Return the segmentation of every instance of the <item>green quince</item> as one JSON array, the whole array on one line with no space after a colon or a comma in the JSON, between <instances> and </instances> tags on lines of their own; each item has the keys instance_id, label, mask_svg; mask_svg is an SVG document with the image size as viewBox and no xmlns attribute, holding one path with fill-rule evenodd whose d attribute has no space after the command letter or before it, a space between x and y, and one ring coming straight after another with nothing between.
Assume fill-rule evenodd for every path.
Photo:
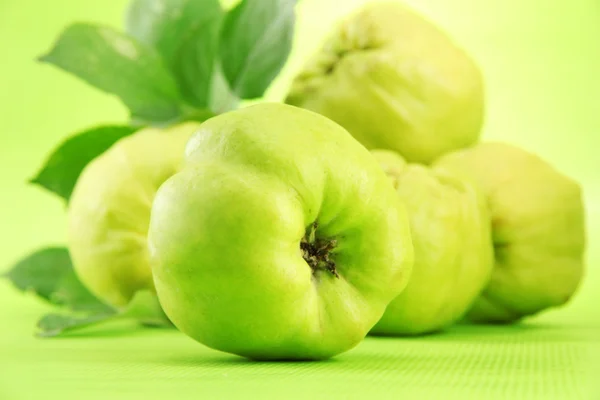
<instances>
[{"instance_id":1,"label":"green quince","mask_svg":"<svg viewBox=\"0 0 600 400\"><path fill-rule=\"evenodd\" d=\"M487 206L485 198L479 188L467 178L440 167L429 168L418 164L407 164L403 158L394 152L385 150L373 150L372 153L386 172L408 211L414 247L414 265L412 274L406 289L390 303L380 321L374 327L371 332L380 335L416 335L438 331L461 319L489 281L493 265L493 251Z\"/></svg>"},{"instance_id":2,"label":"green quince","mask_svg":"<svg viewBox=\"0 0 600 400\"><path fill-rule=\"evenodd\" d=\"M446 152L473 144L479 139L484 113L484 89L482 74L472 58L444 32L431 22L399 2L373 2L367 4L340 22L320 50L297 76L291 86L286 102L318 112L339 123L369 149L387 149L397 151L409 162L429 163Z\"/></svg>"},{"instance_id":3,"label":"green quince","mask_svg":"<svg viewBox=\"0 0 600 400\"><path fill-rule=\"evenodd\" d=\"M253 359L324 359L348 350L358 344L382 315L387 305L405 287L412 265L412 246L408 219L403 206L384 173L370 154L340 126L316 113L283 104L263 103L216 116L204 122L186 146L186 166L161 186L152 207L149 237L152 270L159 299L168 317L181 331L209 347Z\"/></svg>"},{"instance_id":4,"label":"green quince","mask_svg":"<svg viewBox=\"0 0 600 400\"><path fill-rule=\"evenodd\" d=\"M86 166L78 180L68 206L68 245L76 273L85 285L100 299L116 308L124 308L139 290L154 290L148 253L147 236L152 202L160 185L178 170L183 160L185 144L199 124L190 122L167 129L146 128L120 140Z\"/></svg>"},{"instance_id":5,"label":"green quince","mask_svg":"<svg viewBox=\"0 0 600 400\"><path fill-rule=\"evenodd\" d=\"M581 189L578 183L559 172L541 158L524 150L508 144L490 142L450 154L439 160L436 165L466 173L472 176L484 190L490 209L493 240L495 252L495 266L490 283L468 313L467 318L472 321L501 323L515 321L548 308L563 305L571 298L579 285L584 269L585 231L584 208Z\"/></svg>"}]
</instances>

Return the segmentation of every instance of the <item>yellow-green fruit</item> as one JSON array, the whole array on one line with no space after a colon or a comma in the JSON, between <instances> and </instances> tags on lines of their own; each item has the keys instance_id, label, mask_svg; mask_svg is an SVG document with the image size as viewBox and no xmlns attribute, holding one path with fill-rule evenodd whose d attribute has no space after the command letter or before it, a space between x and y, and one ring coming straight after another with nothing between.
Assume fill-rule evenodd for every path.
<instances>
[{"instance_id":1,"label":"yellow-green fruit","mask_svg":"<svg viewBox=\"0 0 600 400\"><path fill-rule=\"evenodd\" d=\"M436 165L467 173L474 177L486 194L489 205L495 253L495 266L490 283L466 316L476 322L510 322L546 309L562 305L570 299L582 279L585 243L584 208L580 186L574 181L556 170L549 164L537 156L509 144L497 143L482 143L472 148L450 154L438 161Z\"/></svg>"},{"instance_id":2,"label":"yellow-green fruit","mask_svg":"<svg viewBox=\"0 0 600 400\"><path fill-rule=\"evenodd\" d=\"M158 187L178 170L183 160L185 144L199 124L187 123L165 130L148 128L120 140L104 153L86 166L78 180L69 203L68 214L68 243L75 270L81 280L98 298L117 308L126 306L138 290L154 290L147 245L147 236L151 206Z\"/></svg>"},{"instance_id":3,"label":"yellow-green fruit","mask_svg":"<svg viewBox=\"0 0 600 400\"><path fill-rule=\"evenodd\" d=\"M414 248L414 265L411 277L405 290L389 304L381 320L376 324L370 333L388 335L414 335L437 331L459 320L488 283L493 268L493 251L489 221L485 198L477 186L467 178L440 167L429 168L421 165L407 163L395 152L374 149L373 154L388 175L408 211Z\"/></svg>"},{"instance_id":4,"label":"yellow-green fruit","mask_svg":"<svg viewBox=\"0 0 600 400\"><path fill-rule=\"evenodd\" d=\"M303 107L320 113L339 123L369 149L389 149L397 151L410 162L429 163L446 152L472 144L479 139L484 113L484 94L482 74L475 62L442 31L432 23L399 2L374 2L368 4L342 21L326 41L322 48L295 79L286 100L290 104Z\"/></svg>"},{"instance_id":5,"label":"yellow-green fruit","mask_svg":"<svg viewBox=\"0 0 600 400\"><path fill-rule=\"evenodd\" d=\"M410 274L413 252L407 214L385 175L368 151L338 125L318 114L283 104L262 103L219 115L204 122L186 146L186 166L161 186L152 207L149 240L152 268L158 296L166 314L182 332L211 348L261 360L309 360L329 358L357 346L381 316L389 302L402 291Z\"/></svg>"}]
</instances>

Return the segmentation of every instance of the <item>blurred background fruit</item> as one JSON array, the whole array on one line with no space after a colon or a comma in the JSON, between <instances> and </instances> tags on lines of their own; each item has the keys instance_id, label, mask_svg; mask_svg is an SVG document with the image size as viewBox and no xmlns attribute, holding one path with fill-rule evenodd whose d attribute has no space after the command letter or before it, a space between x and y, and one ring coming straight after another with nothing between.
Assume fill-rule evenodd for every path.
<instances>
[{"instance_id":1,"label":"blurred background fruit","mask_svg":"<svg viewBox=\"0 0 600 400\"><path fill-rule=\"evenodd\" d=\"M510 322L535 314L548 308L562 306L570 300L578 287L584 274L584 258L586 243L584 206L579 184L556 170L544 160L517 147L500 142L485 142L470 148L448 154L439 159L435 165L453 171L459 171L473 177L485 194L489 208L495 259L495 265L491 280L480 297L473 305L466 317L475 322L488 322L495 323Z\"/></svg>"},{"instance_id":2,"label":"blurred background fruit","mask_svg":"<svg viewBox=\"0 0 600 400\"><path fill-rule=\"evenodd\" d=\"M414 267L406 289L389 304L382 318L370 331L375 334L396 336L425 334L442 330L461 319L489 281L493 265L493 252L490 223L487 201L482 191L474 181L443 167L434 166L430 168L424 165L408 163L395 152L383 150L370 151L387 174L408 211L414 248Z\"/></svg>"}]
</instances>

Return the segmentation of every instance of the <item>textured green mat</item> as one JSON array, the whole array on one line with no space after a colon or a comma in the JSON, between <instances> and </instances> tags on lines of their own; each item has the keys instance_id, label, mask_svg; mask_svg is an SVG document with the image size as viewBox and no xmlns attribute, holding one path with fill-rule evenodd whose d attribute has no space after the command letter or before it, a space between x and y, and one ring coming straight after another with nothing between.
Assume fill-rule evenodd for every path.
<instances>
[{"instance_id":1,"label":"textured green mat","mask_svg":"<svg viewBox=\"0 0 600 400\"><path fill-rule=\"evenodd\" d=\"M330 361L314 363L258 363L205 348L172 329L138 329L125 323L107 325L55 339L38 339L31 337L32 324L41 307L32 300L19 297L2 284L0 322L0 400L56 399L108 399L293 398L344 399L348 398L433 399L443 398L504 399L600 399L600 391L593 392L594 377L598 378L599 364L593 362L600 349L600 330L597 325L575 321L559 323L544 319L518 326L456 327L442 334L410 339L368 338L355 349Z\"/></svg>"}]
</instances>

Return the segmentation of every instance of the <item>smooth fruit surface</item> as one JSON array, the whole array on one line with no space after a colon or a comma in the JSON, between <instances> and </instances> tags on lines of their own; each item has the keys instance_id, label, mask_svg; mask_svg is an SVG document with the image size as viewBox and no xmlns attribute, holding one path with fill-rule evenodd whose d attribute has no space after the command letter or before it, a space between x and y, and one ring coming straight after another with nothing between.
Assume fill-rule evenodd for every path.
<instances>
[{"instance_id":1,"label":"smooth fruit surface","mask_svg":"<svg viewBox=\"0 0 600 400\"><path fill-rule=\"evenodd\" d=\"M388 179L367 150L335 123L315 113L287 105L264 103L220 115L203 123L186 147L186 166L160 188L152 208L149 241L156 289L165 312L180 330L209 347L255 359L321 359L333 356L357 345L382 315L386 306L405 286L412 264L412 247L407 216Z\"/></svg>"},{"instance_id":2,"label":"smooth fruit surface","mask_svg":"<svg viewBox=\"0 0 600 400\"><path fill-rule=\"evenodd\" d=\"M147 235L152 201L160 185L178 170L183 160L185 145L199 123L186 123L175 127L163 130L151 128L144 129L120 140L85 168L78 180L68 206L68 243L75 270L82 281L96 296L112 306L121 307L127 305L137 291L147 289L154 290L147 246Z\"/></svg>"},{"instance_id":3,"label":"smooth fruit surface","mask_svg":"<svg viewBox=\"0 0 600 400\"><path fill-rule=\"evenodd\" d=\"M472 144L479 138L484 114L484 91L482 74L473 60L434 24L399 2L371 2L343 20L334 30L321 49L296 77L285 102L321 113L342 125L358 140L369 149L388 149L398 151L407 161L429 163L446 152Z\"/></svg>"},{"instance_id":4,"label":"smooth fruit surface","mask_svg":"<svg viewBox=\"0 0 600 400\"><path fill-rule=\"evenodd\" d=\"M406 206L410 221L414 250L414 265L410 280L405 290L391 302L383 316L370 332L381 335L415 335L437 331L459 320L488 283L493 265L493 251L487 206L485 198L477 186L468 179L441 167L430 168L416 164L408 164L394 152L374 149L373 154L391 180L399 196Z\"/></svg>"},{"instance_id":5,"label":"smooth fruit surface","mask_svg":"<svg viewBox=\"0 0 600 400\"><path fill-rule=\"evenodd\" d=\"M486 194L492 219L492 230L495 253L495 265L491 282L466 316L475 322L510 322L541 311L547 308L563 305L571 298L579 285L584 271L585 229L584 209L581 188L576 182L559 172L539 157L509 144L499 143L482 143L472 148L451 154L441 159L437 164L446 168L463 171L474 177Z\"/></svg>"}]
</instances>

